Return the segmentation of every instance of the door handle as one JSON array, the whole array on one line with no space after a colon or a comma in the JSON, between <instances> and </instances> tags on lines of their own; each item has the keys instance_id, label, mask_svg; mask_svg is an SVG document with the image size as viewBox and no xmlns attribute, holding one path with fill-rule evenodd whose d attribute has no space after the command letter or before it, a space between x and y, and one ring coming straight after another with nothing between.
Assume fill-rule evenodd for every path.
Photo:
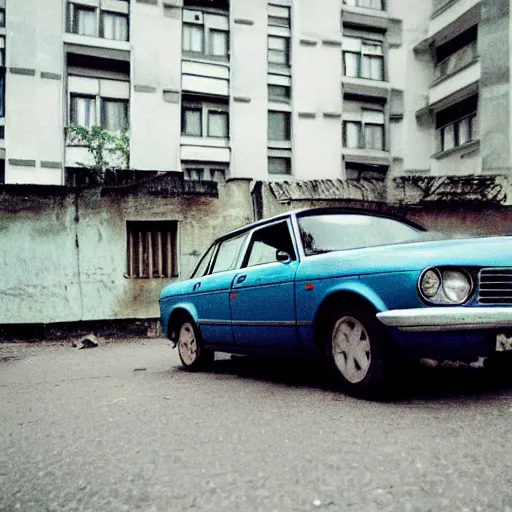
<instances>
[{"instance_id":1,"label":"door handle","mask_svg":"<svg viewBox=\"0 0 512 512\"><path fill-rule=\"evenodd\" d=\"M246 275L242 275L238 277L235 282L236 284L240 284L244 282L246 279Z\"/></svg>"},{"instance_id":2,"label":"door handle","mask_svg":"<svg viewBox=\"0 0 512 512\"><path fill-rule=\"evenodd\" d=\"M201 282L196 282L198 283L195 283L193 287L193 291L195 291L199 289L201 285Z\"/></svg>"}]
</instances>

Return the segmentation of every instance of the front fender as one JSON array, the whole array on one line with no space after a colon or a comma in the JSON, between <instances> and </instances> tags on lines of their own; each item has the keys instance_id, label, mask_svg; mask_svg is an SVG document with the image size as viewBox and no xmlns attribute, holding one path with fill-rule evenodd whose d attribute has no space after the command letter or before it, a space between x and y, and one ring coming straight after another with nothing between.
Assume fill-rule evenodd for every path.
<instances>
[{"instance_id":1,"label":"front fender","mask_svg":"<svg viewBox=\"0 0 512 512\"><path fill-rule=\"evenodd\" d=\"M163 299L160 303L161 317L162 329L166 336L170 337L170 321L175 315L182 314L188 314L193 319L196 324L198 323L198 313L197 309L193 303L185 300L172 304L171 301Z\"/></svg>"}]
</instances>

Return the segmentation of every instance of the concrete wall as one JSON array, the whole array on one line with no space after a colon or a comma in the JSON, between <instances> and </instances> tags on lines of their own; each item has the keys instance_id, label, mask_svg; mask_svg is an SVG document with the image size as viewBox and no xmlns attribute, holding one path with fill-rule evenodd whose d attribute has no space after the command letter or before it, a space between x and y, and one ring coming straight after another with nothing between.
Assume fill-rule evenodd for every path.
<instances>
[{"instance_id":1,"label":"concrete wall","mask_svg":"<svg viewBox=\"0 0 512 512\"><path fill-rule=\"evenodd\" d=\"M6 45L9 70L6 82L6 183L28 183L61 185L62 181L63 142L62 81L63 60L62 41L64 3L59 0L49 0L45 2L30 2L10 1L7 8L8 24Z\"/></svg>"},{"instance_id":2,"label":"concrete wall","mask_svg":"<svg viewBox=\"0 0 512 512\"><path fill-rule=\"evenodd\" d=\"M68 192L61 194L59 188L39 196L24 188L18 191L0 192L0 261L4 270L0 275L0 324L69 322L91 320L158 317L158 298L161 288L170 280L162 279L128 279L124 277L126 270L126 220L175 220L179 222L179 279L188 278L199 258L218 235L252 221L252 209L248 181L235 180L219 186L219 198L190 195L175 197L163 197L150 194L138 195L100 194L98 188L85 191L78 196Z\"/></svg>"},{"instance_id":3,"label":"concrete wall","mask_svg":"<svg viewBox=\"0 0 512 512\"><path fill-rule=\"evenodd\" d=\"M181 89L181 9L178 2L173 2L173 6L164 6L162 0L154 3L131 2L131 29L130 38L132 45L132 80L130 109L131 145L130 166L138 170L156 170L167 171L180 169L180 110L179 93Z\"/></svg>"},{"instance_id":4,"label":"concrete wall","mask_svg":"<svg viewBox=\"0 0 512 512\"><path fill-rule=\"evenodd\" d=\"M510 82L511 78L510 21L510 0L482 0L481 21L479 27L479 52L481 56L481 73L479 103L479 117L482 160L482 171L489 173L498 173L510 170L512 162L512 148L510 139L511 127L511 91Z\"/></svg>"},{"instance_id":5,"label":"concrete wall","mask_svg":"<svg viewBox=\"0 0 512 512\"><path fill-rule=\"evenodd\" d=\"M267 160L267 31L266 0L232 0L230 4L230 132L231 158L231 176L261 179L266 179Z\"/></svg>"},{"instance_id":6,"label":"concrete wall","mask_svg":"<svg viewBox=\"0 0 512 512\"><path fill-rule=\"evenodd\" d=\"M315 0L302 0L294 4L292 16L292 80L293 102L292 128L293 168L294 176L300 179L336 179L342 177L341 158L342 142L341 119L342 96L341 91L342 70L341 65L341 2L337 0L323 0L321 9Z\"/></svg>"}]
</instances>

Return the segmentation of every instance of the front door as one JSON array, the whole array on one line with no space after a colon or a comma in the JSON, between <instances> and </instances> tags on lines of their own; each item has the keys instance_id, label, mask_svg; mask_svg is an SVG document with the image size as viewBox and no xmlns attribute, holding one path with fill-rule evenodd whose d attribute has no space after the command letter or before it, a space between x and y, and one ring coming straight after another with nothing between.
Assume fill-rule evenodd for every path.
<instances>
[{"instance_id":1,"label":"front door","mask_svg":"<svg viewBox=\"0 0 512 512\"><path fill-rule=\"evenodd\" d=\"M295 303L295 274L299 263L290 233L288 221L284 220L258 229L253 233L243 265L234 278L231 294L231 307L233 331L237 345L268 350L291 351L298 348L299 344L297 333ZM289 259L282 261L285 253L289 254Z\"/></svg>"}]
</instances>

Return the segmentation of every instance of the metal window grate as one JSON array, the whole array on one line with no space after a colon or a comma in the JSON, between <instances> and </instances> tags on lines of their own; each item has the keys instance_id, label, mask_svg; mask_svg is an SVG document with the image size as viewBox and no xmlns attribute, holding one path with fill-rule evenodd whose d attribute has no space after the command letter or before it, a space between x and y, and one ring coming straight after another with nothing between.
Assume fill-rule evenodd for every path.
<instances>
[{"instance_id":1,"label":"metal window grate","mask_svg":"<svg viewBox=\"0 0 512 512\"><path fill-rule=\"evenodd\" d=\"M128 221L127 226L127 277L144 279L159 278L169 278L178 276L177 259L177 221L159 221L137 222Z\"/></svg>"},{"instance_id":2,"label":"metal window grate","mask_svg":"<svg viewBox=\"0 0 512 512\"><path fill-rule=\"evenodd\" d=\"M479 280L479 296L478 300L480 304L503 304L505 305L512 304L512 268L487 268L480 271Z\"/></svg>"}]
</instances>

